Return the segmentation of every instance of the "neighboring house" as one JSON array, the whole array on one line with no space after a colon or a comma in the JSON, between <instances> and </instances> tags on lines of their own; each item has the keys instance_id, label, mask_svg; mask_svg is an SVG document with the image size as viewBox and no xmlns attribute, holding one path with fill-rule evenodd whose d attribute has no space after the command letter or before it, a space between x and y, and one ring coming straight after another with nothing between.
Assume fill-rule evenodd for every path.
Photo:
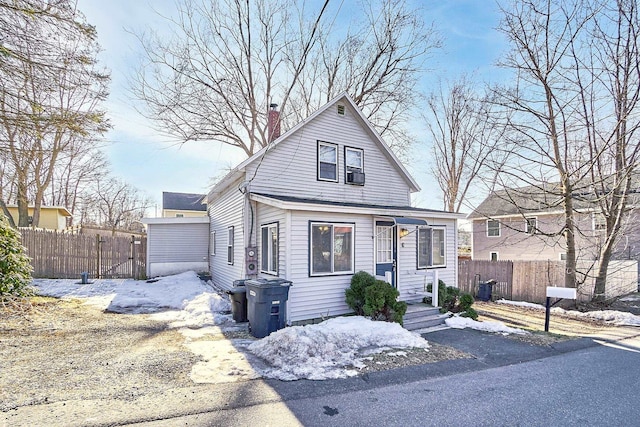
<instances>
[{"instance_id":1,"label":"neighboring house","mask_svg":"<svg viewBox=\"0 0 640 427\"><path fill-rule=\"evenodd\" d=\"M73 216L65 207L59 206L44 206L40 208L40 216L38 228L50 230L64 230L67 226L68 222ZM19 217L17 205L7 205L8 210L16 225L18 224L18 219ZM34 211L34 206L28 206L29 225L30 227Z\"/></svg>"},{"instance_id":2,"label":"neighboring house","mask_svg":"<svg viewBox=\"0 0 640 427\"><path fill-rule=\"evenodd\" d=\"M402 301L420 300L429 271L436 270L447 285L457 285L457 222L461 214L411 207L410 194L419 190L418 185L349 97L341 94L280 137L275 133L275 141L239 165L212 188L207 197L210 226L209 265L213 283L228 289L235 280L246 278L283 278L294 283L289 293L288 322L296 322L351 312L345 301L345 292L354 273L363 270L388 280L399 290Z\"/></svg>"},{"instance_id":3,"label":"neighboring house","mask_svg":"<svg viewBox=\"0 0 640 427\"><path fill-rule=\"evenodd\" d=\"M493 192L467 217L472 223L472 251L474 260L564 260L566 256L566 246L562 231L564 224L563 206L554 184L546 184L548 191L543 188L532 186ZM576 194L573 199L576 222L576 247L578 260L593 260L597 259L602 242L605 237L605 226L604 217L588 194ZM628 259L637 260L640 256L640 230L632 209L624 222L619 242L614 251L613 259ZM631 206L636 203L634 194L631 199Z\"/></svg>"},{"instance_id":4,"label":"neighboring house","mask_svg":"<svg viewBox=\"0 0 640 427\"><path fill-rule=\"evenodd\" d=\"M162 218L189 217L201 217L207 215L207 209L204 200L207 195L201 194L183 193L163 192L162 213Z\"/></svg>"}]
</instances>

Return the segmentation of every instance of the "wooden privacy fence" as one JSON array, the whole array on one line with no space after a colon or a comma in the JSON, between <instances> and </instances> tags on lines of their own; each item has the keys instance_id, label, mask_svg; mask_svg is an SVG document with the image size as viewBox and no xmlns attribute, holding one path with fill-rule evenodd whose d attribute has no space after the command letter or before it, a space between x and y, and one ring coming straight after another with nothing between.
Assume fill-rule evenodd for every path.
<instances>
[{"instance_id":1,"label":"wooden privacy fence","mask_svg":"<svg viewBox=\"0 0 640 427\"><path fill-rule=\"evenodd\" d=\"M565 279L565 261L510 261L460 260L458 264L459 268L459 277L458 286L462 292L470 293L474 296L478 295L478 283L496 279L497 283L492 289L492 300L504 298L510 300L544 303L546 299L546 286L553 286L564 287ZM606 298L608 299L636 291L638 286L638 276L637 261L611 261L609 265L606 289ZM578 289L578 299L582 301L590 301L593 291L595 277L582 276L583 283ZM591 271L592 276L597 269L592 264L584 263L578 263L578 271Z\"/></svg>"},{"instance_id":2,"label":"wooden privacy fence","mask_svg":"<svg viewBox=\"0 0 640 427\"><path fill-rule=\"evenodd\" d=\"M70 234L44 230L20 229L23 244L26 248L33 267L33 278L80 278L81 272L88 272L90 278L131 278L140 279L144 278L146 269L146 250L147 246L146 237L94 236L78 234Z\"/></svg>"},{"instance_id":3,"label":"wooden privacy fence","mask_svg":"<svg viewBox=\"0 0 640 427\"><path fill-rule=\"evenodd\" d=\"M462 292L469 293L475 296L478 295L478 283L493 280L497 282L492 289L492 299L501 298L512 299L513 269L513 261L482 261L462 260L458 262L459 270L459 275L458 286Z\"/></svg>"}]
</instances>

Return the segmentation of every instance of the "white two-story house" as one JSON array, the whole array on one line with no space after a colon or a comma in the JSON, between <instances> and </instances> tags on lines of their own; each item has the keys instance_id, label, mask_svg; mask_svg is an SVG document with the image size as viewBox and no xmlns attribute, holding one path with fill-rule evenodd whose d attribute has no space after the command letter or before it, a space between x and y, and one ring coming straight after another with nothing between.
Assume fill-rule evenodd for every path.
<instances>
[{"instance_id":1,"label":"white two-story house","mask_svg":"<svg viewBox=\"0 0 640 427\"><path fill-rule=\"evenodd\" d=\"M247 278L282 278L292 282L288 304L288 323L348 313L349 309L345 302L345 289L349 287L352 274L362 270L385 279L398 288L402 300L420 300L428 272L437 269L439 278L449 285L457 285L457 220L462 216L450 212L412 207L410 195L420 189L417 184L347 94L336 98L234 169L210 190L206 199L210 221L209 265L213 283L227 289L235 280Z\"/></svg>"}]
</instances>

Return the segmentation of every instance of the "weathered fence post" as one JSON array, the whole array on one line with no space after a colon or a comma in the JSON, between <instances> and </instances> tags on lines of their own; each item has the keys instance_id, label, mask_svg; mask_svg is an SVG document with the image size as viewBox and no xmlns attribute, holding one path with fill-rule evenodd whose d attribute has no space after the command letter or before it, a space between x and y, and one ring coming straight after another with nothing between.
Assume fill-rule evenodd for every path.
<instances>
[{"instance_id":1,"label":"weathered fence post","mask_svg":"<svg viewBox=\"0 0 640 427\"><path fill-rule=\"evenodd\" d=\"M97 258L96 256L97 262L97 270L96 274L98 279L101 278L102 257L102 252L101 248L102 242L100 235L101 234L96 234L97 250Z\"/></svg>"}]
</instances>

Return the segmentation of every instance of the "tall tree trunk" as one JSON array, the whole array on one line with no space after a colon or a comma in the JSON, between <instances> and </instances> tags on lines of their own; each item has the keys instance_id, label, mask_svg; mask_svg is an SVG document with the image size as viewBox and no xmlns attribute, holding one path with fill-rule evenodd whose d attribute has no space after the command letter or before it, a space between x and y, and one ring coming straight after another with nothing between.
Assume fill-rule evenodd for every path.
<instances>
[{"instance_id":1,"label":"tall tree trunk","mask_svg":"<svg viewBox=\"0 0 640 427\"><path fill-rule=\"evenodd\" d=\"M2 210L9 223L12 228L16 228L16 226L15 222L8 209L4 200L5 199L0 198L0 207Z\"/></svg>"}]
</instances>

